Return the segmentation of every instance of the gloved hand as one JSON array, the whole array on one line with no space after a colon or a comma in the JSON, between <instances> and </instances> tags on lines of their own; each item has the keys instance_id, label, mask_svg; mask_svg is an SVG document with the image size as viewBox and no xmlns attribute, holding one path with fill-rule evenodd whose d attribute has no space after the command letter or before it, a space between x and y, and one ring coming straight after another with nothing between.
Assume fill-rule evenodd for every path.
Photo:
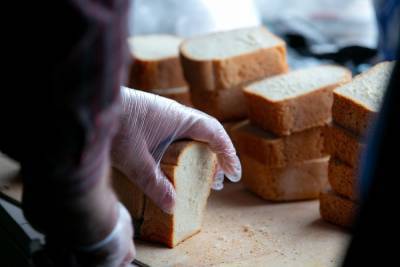
<instances>
[{"instance_id":1,"label":"gloved hand","mask_svg":"<svg viewBox=\"0 0 400 267\"><path fill-rule=\"evenodd\" d=\"M121 203L117 203L118 207L118 213L119 213L117 222L111 233L104 239L92 245L77 248L77 259L79 263L79 266L88 266L111 267L117 266L122 267L128 266L133 260L135 256L135 249L133 241L133 233L131 217L125 207Z\"/></svg>"},{"instance_id":2,"label":"gloved hand","mask_svg":"<svg viewBox=\"0 0 400 267\"><path fill-rule=\"evenodd\" d=\"M209 143L210 148L217 154L219 167L213 185L213 189L222 189L224 176L235 182L241 178L241 166L232 143L222 125L214 118L200 111L182 105L172 100L144 92L123 87L121 91L122 103L122 113L120 117L120 127L114 139L111 154L112 164L133 181L161 208L167 212L172 212L174 204L175 194L174 188L159 168L159 163L165 151L174 140L188 138Z\"/></svg>"}]
</instances>

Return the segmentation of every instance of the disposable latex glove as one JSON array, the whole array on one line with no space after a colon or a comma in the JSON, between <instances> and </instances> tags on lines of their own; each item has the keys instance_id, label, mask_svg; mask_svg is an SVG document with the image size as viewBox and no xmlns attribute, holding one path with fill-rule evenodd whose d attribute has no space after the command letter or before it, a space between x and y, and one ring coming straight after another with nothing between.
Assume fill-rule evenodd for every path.
<instances>
[{"instance_id":1,"label":"disposable latex glove","mask_svg":"<svg viewBox=\"0 0 400 267\"><path fill-rule=\"evenodd\" d=\"M130 264L133 260L135 256L135 249L133 241L133 233L131 217L125 207L120 203L118 203L118 208L119 216L116 224L113 230L106 238L99 242L90 246L80 247L77 250L79 266L117 267L121 267L130 266Z\"/></svg>"},{"instance_id":2,"label":"disposable latex glove","mask_svg":"<svg viewBox=\"0 0 400 267\"><path fill-rule=\"evenodd\" d=\"M161 208L167 212L172 212L175 198L175 191L172 185L159 168L159 163L165 151L174 140L188 138L208 143L210 147L217 155L219 165L213 185L213 189L222 189L224 176L235 182L241 178L241 166L232 143L222 125L214 118L202 112L182 105L172 100L144 92L123 87L121 91L122 101L122 113L120 117L120 127L114 139L112 147L112 164L134 182Z\"/></svg>"}]
</instances>

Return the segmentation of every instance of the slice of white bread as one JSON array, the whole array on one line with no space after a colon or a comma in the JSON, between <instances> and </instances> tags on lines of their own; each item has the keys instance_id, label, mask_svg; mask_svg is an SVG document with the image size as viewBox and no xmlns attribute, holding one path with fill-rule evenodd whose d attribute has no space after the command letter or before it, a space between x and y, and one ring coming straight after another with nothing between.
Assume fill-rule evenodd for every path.
<instances>
[{"instance_id":1,"label":"slice of white bread","mask_svg":"<svg viewBox=\"0 0 400 267\"><path fill-rule=\"evenodd\" d=\"M365 148L365 144L363 144L358 136L334 123L324 127L324 152L331 155L336 158L353 167L357 167L359 165L360 157L362 152Z\"/></svg>"},{"instance_id":2,"label":"slice of white bread","mask_svg":"<svg viewBox=\"0 0 400 267\"><path fill-rule=\"evenodd\" d=\"M163 89L159 89L151 90L150 92L164 97L172 99L182 104L190 107L192 106L189 88L185 86L184 87L180 87Z\"/></svg>"},{"instance_id":3,"label":"slice of white bread","mask_svg":"<svg viewBox=\"0 0 400 267\"><path fill-rule=\"evenodd\" d=\"M345 163L335 158L331 158L329 164L328 178L332 189L335 193L355 201L359 199L358 185L357 180L358 173L357 170L358 168L351 167Z\"/></svg>"},{"instance_id":4,"label":"slice of white bread","mask_svg":"<svg viewBox=\"0 0 400 267\"><path fill-rule=\"evenodd\" d=\"M250 84L244 88L244 93L247 101L248 113L250 119L253 123L266 130L274 133L278 135L289 135L294 132L298 132L310 128L323 125L331 121L332 115L333 89L351 80L351 73L345 68L333 66L318 66L295 71L265 79L261 81Z\"/></svg>"},{"instance_id":5,"label":"slice of white bread","mask_svg":"<svg viewBox=\"0 0 400 267\"><path fill-rule=\"evenodd\" d=\"M204 91L191 88L191 100L194 107L214 117L223 122L230 121L239 120L245 118L247 113L246 109L246 105L242 90L239 86L228 90L213 91Z\"/></svg>"},{"instance_id":6,"label":"slice of white bread","mask_svg":"<svg viewBox=\"0 0 400 267\"><path fill-rule=\"evenodd\" d=\"M214 33L186 40L182 44L180 48L181 60L186 80L191 86L195 86L199 89L209 91L225 89L229 89L249 81L253 81L261 78L286 72L288 68L286 60L286 47L284 41L271 33L263 27L255 27L253 28L245 28L222 32Z\"/></svg>"},{"instance_id":7,"label":"slice of white bread","mask_svg":"<svg viewBox=\"0 0 400 267\"><path fill-rule=\"evenodd\" d=\"M127 209L134 220L141 220L143 217L145 198L145 196L141 190L131 181L123 174L117 169L113 168L112 171L112 184L115 191L119 199L124 205Z\"/></svg>"},{"instance_id":8,"label":"slice of white bread","mask_svg":"<svg viewBox=\"0 0 400 267\"><path fill-rule=\"evenodd\" d=\"M186 86L179 58L179 46L183 40L177 36L158 34L155 35L149 35L137 36L129 38L128 42L133 60L130 71L129 86L136 89L145 90L162 89Z\"/></svg>"},{"instance_id":9,"label":"slice of white bread","mask_svg":"<svg viewBox=\"0 0 400 267\"><path fill-rule=\"evenodd\" d=\"M275 167L281 167L289 165L296 162L301 162L326 156L323 152L324 141L323 138L323 127L317 127L293 134L289 136L280 137L252 125L248 120L235 125L231 130L231 133L233 141L237 150L240 155L244 154L268 166Z\"/></svg>"},{"instance_id":10,"label":"slice of white bread","mask_svg":"<svg viewBox=\"0 0 400 267\"><path fill-rule=\"evenodd\" d=\"M257 161L246 155L240 154L243 171L242 181L245 187L252 192L264 199L272 201L291 201L309 199L316 199L322 191L327 189L328 185L328 167L329 157L320 158L290 165L283 167L270 167Z\"/></svg>"},{"instance_id":11,"label":"slice of white bread","mask_svg":"<svg viewBox=\"0 0 400 267\"><path fill-rule=\"evenodd\" d=\"M322 218L327 221L334 224L345 227L349 228L352 226L354 219L357 214L358 209L358 205L357 203L346 198L340 196L331 191L327 191L320 194L320 213Z\"/></svg>"},{"instance_id":12,"label":"slice of white bread","mask_svg":"<svg viewBox=\"0 0 400 267\"><path fill-rule=\"evenodd\" d=\"M199 232L201 228L203 217L213 178L215 174L217 165L217 159L215 153L212 152L206 144L200 142L190 141L180 141L172 144L168 149L161 162L161 168L176 189L176 202L173 214L166 214L160 209L148 198L146 200L143 222L140 232L140 238L145 240L162 243L170 247L174 247L179 243Z\"/></svg>"},{"instance_id":13,"label":"slice of white bread","mask_svg":"<svg viewBox=\"0 0 400 267\"><path fill-rule=\"evenodd\" d=\"M352 131L356 134L361 136L364 135L372 118L379 110L392 70L394 66L394 62L384 62L379 64L378 64L367 71L355 77L352 82L338 88L334 92L334 101L332 110L333 116L333 120L340 125Z\"/></svg>"}]
</instances>

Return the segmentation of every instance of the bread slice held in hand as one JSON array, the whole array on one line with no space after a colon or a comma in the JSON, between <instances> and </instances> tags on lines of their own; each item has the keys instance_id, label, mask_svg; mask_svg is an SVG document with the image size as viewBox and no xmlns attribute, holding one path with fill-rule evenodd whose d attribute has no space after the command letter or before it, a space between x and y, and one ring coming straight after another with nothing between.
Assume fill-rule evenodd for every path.
<instances>
[{"instance_id":1,"label":"bread slice held in hand","mask_svg":"<svg viewBox=\"0 0 400 267\"><path fill-rule=\"evenodd\" d=\"M332 110L334 121L345 128L360 136L364 136L371 121L379 109L395 62L384 62L376 65L367 71L355 77L352 82L338 88L334 92L334 101Z\"/></svg>"},{"instance_id":2,"label":"bread slice held in hand","mask_svg":"<svg viewBox=\"0 0 400 267\"><path fill-rule=\"evenodd\" d=\"M169 214L165 213L160 209L147 197L146 201L143 222L141 229L140 237L145 240L163 243L171 248L200 231L208 197L217 166L217 159L215 153L212 152L206 144L200 142L190 141L180 141L172 144L168 149L161 162L161 168L176 190L176 202L173 214Z\"/></svg>"},{"instance_id":3,"label":"bread slice held in hand","mask_svg":"<svg viewBox=\"0 0 400 267\"><path fill-rule=\"evenodd\" d=\"M177 36L160 34L155 34L153 35L145 35L132 37L128 39L128 42L133 60L130 71L129 86L136 89L145 90L164 89L186 86L179 58L179 46L183 40Z\"/></svg>"},{"instance_id":4,"label":"bread slice held in hand","mask_svg":"<svg viewBox=\"0 0 400 267\"><path fill-rule=\"evenodd\" d=\"M256 125L268 131L281 136L305 130L313 127L320 126L330 122L332 117L333 90L339 86L348 82L351 80L351 72L344 68L335 66L319 66L295 71L265 79L261 81L250 84L244 88L244 93L247 101L248 113L250 120Z\"/></svg>"},{"instance_id":5,"label":"bread slice held in hand","mask_svg":"<svg viewBox=\"0 0 400 267\"><path fill-rule=\"evenodd\" d=\"M217 157L209 148L207 144L195 141L178 141L170 145L165 154L160 164L162 170L174 187L176 191L176 204L172 214L168 214L164 212L153 203L150 198L145 196L126 176L115 170L113 176L113 184L120 201L126 206L133 217L139 225L134 225L137 231L136 235L141 239L165 244L169 247L173 247L200 231L207 201L217 166Z\"/></svg>"},{"instance_id":6,"label":"bread slice held in hand","mask_svg":"<svg viewBox=\"0 0 400 267\"><path fill-rule=\"evenodd\" d=\"M202 90L209 91L228 89L235 87L246 82L253 81L261 78L286 72L288 68L286 60L286 49L284 41L271 33L265 27L255 27L251 28L245 28L222 32L214 33L185 40L180 47L180 55L185 77L187 81L190 85Z\"/></svg>"}]
</instances>

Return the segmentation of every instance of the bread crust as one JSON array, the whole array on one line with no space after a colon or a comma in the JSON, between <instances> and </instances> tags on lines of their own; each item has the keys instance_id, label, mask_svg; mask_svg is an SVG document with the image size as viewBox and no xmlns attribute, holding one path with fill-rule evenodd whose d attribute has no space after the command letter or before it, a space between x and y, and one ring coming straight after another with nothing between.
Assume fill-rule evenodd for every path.
<instances>
[{"instance_id":1,"label":"bread crust","mask_svg":"<svg viewBox=\"0 0 400 267\"><path fill-rule=\"evenodd\" d=\"M332 121L333 90L337 87L352 80L350 72L343 76L342 80L328 86L322 87L313 91L296 97L290 98L280 101L272 101L258 94L253 93L249 87L244 87L244 93L246 100L248 111L248 115L251 121L256 125L279 136L285 136L293 133L302 131L313 127L322 126Z\"/></svg>"},{"instance_id":2,"label":"bread crust","mask_svg":"<svg viewBox=\"0 0 400 267\"><path fill-rule=\"evenodd\" d=\"M357 178L358 175L357 168L351 167L345 163L335 158L331 158L329 165L328 177L332 190L336 193L342 196L350 199L353 201L358 201L359 197Z\"/></svg>"},{"instance_id":3,"label":"bread crust","mask_svg":"<svg viewBox=\"0 0 400 267\"><path fill-rule=\"evenodd\" d=\"M191 101L190 92L188 88L186 87L181 87L177 88L161 89L155 90L151 90L148 92L155 94L174 100L181 104L191 107L193 106Z\"/></svg>"},{"instance_id":4,"label":"bread crust","mask_svg":"<svg viewBox=\"0 0 400 267\"><path fill-rule=\"evenodd\" d=\"M133 56L133 61L130 68L130 72L128 86L137 89L147 91L157 89L165 89L185 86L186 84L178 55L175 57L169 57L157 60L146 60Z\"/></svg>"},{"instance_id":5,"label":"bread crust","mask_svg":"<svg viewBox=\"0 0 400 267\"><path fill-rule=\"evenodd\" d=\"M238 120L246 118L247 114L246 103L243 94L242 88L239 85L239 87L228 89L221 91L205 91L195 88L191 88L191 100L194 107L214 117L223 122L232 121Z\"/></svg>"},{"instance_id":6,"label":"bread crust","mask_svg":"<svg viewBox=\"0 0 400 267\"><path fill-rule=\"evenodd\" d=\"M143 216L145 201L145 197L143 193L132 181L128 179L125 175L115 168L112 168L112 184L115 191L119 199L125 206L133 219L137 220L141 220Z\"/></svg>"},{"instance_id":7,"label":"bread crust","mask_svg":"<svg viewBox=\"0 0 400 267\"><path fill-rule=\"evenodd\" d=\"M342 226L348 228L352 226L353 222L358 210L358 204L350 200L340 196L331 191L320 193L320 213L322 218L327 221L336 225Z\"/></svg>"},{"instance_id":8,"label":"bread crust","mask_svg":"<svg viewBox=\"0 0 400 267\"><path fill-rule=\"evenodd\" d=\"M272 201L292 201L318 198L320 192L327 189L328 185L328 165L329 157L322 158L294 164L283 167L269 167L245 155L241 154L241 159L243 171L243 175L242 180L245 187L252 192L264 199Z\"/></svg>"},{"instance_id":9,"label":"bread crust","mask_svg":"<svg viewBox=\"0 0 400 267\"><path fill-rule=\"evenodd\" d=\"M204 91L215 91L229 89L245 82L252 81L262 78L278 74L284 73L288 71L288 66L286 60L286 47L284 41L275 36L279 41L277 45L266 48L256 49L248 53L221 59L200 60L192 57L186 49L187 43L194 41L190 39L183 42L180 47L180 57L183 68L184 76L187 81L190 85L194 85Z\"/></svg>"},{"instance_id":10,"label":"bread crust","mask_svg":"<svg viewBox=\"0 0 400 267\"><path fill-rule=\"evenodd\" d=\"M333 157L338 159L352 167L356 168L359 164L361 152L365 149L365 145L361 142L359 137L356 136L351 132L336 124L332 124L324 127L324 152L331 155Z\"/></svg>"},{"instance_id":11,"label":"bread crust","mask_svg":"<svg viewBox=\"0 0 400 267\"><path fill-rule=\"evenodd\" d=\"M235 125L231 130L232 139L239 154L243 154L252 158L263 164L273 167L283 167L295 163L322 157L327 156L323 151L324 142L323 137L323 127L317 127L293 134L289 136L280 137L251 125L249 121L245 121Z\"/></svg>"}]
</instances>

